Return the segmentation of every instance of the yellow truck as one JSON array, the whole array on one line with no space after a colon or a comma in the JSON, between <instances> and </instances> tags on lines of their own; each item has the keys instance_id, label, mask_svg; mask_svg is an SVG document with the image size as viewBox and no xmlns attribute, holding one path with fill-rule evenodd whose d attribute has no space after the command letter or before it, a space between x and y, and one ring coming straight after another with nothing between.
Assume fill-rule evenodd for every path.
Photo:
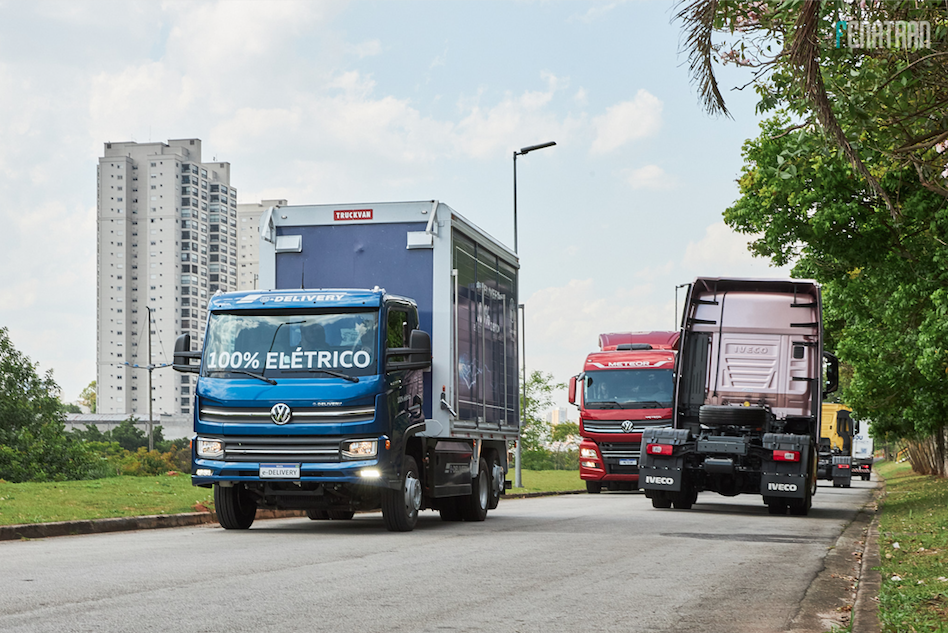
<instances>
[{"instance_id":1,"label":"yellow truck","mask_svg":"<svg viewBox=\"0 0 948 633\"><path fill-rule=\"evenodd\" d=\"M831 403L822 403L822 409L818 459L818 475L820 479L832 480L834 487L850 487L853 467L853 437L858 431L858 423L851 416L852 409L846 405Z\"/></svg>"}]
</instances>

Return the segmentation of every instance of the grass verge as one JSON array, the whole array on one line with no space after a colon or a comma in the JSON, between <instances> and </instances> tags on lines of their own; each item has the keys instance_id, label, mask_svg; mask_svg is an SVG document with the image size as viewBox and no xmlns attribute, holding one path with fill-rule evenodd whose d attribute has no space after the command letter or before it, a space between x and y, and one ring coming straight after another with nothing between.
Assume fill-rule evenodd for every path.
<instances>
[{"instance_id":1,"label":"grass verge","mask_svg":"<svg viewBox=\"0 0 948 633\"><path fill-rule=\"evenodd\" d=\"M211 508L213 495L211 490L192 486L188 474L174 476L164 475L139 477L125 476L83 481L10 483L0 481L0 525L29 524L63 521L195 512L198 504Z\"/></svg>"},{"instance_id":2,"label":"grass verge","mask_svg":"<svg viewBox=\"0 0 948 633\"><path fill-rule=\"evenodd\" d=\"M0 480L0 525L28 524L118 517L184 513L213 507L213 494L211 490L191 486L189 475L180 474L175 476L123 476L94 480L38 483L32 482L14 484ZM584 489L578 471L549 470L545 471L522 470L522 487L509 490L511 494Z\"/></svg>"},{"instance_id":3,"label":"grass verge","mask_svg":"<svg viewBox=\"0 0 948 633\"><path fill-rule=\"evenodd\" d=\"M579 478L579 470L529 470L521 469L521 476L523 487L514 487L507 491L511 494L580 490L585 490L585 482ZM514 482L514 473L512 468L507 478Z\"/></svg>"},{"instance_id":4,"label":"grass verge","mask_svg":"<svg viewBox=\"0 0 948 633\"><path fill-rule=\"evenodd\" d=\"M883 631L888 633L917 632L948 632L948 480L913 473L908 463L883 462L876 465L876 472L886 480L885 496L882 500L879 533L882 583L879 596L880 604L879 616Z\"/></svg>"}]
</instances>

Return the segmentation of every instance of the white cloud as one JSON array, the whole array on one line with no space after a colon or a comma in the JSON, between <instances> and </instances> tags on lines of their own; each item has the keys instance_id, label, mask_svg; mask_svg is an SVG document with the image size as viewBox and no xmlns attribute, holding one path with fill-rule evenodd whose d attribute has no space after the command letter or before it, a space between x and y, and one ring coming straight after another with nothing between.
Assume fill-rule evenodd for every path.
<instances>
[{"instance_id":1,"label":"white cloud","mask_svg":"<svg viewBox=\"0 0 948 633\"><path fill-rule=\"evenodd\" d=\"M578 21L589 24L595 21L629 0L615 0L615 1L597 4L588 9L585 13L571 16L570 20Z\"/></svg>"},{"instance_id":2,"label":"white cloud","mask_svg":"<svg viewBox=\"0 0 948 633\"><path fill-rule=\"evenodd\" d=\"M707 227L703 238L696 242L692 241L687 244L681 264L682 268L696 276L771 277L789 277L791 267L771 267L766 259L755 257L748 251L747 245L755 237L738 233L729 228L724 222L720 221Z\"/></svg>"},{"instance_id":3,"label":"white cloud","mask_svg":"<svg viewBox=\"0 0 948 633\"><path fill-rule=\"evenodd\" d=\"M608 108L605 114L594 118L592 122L596 136L591 148L592 153L608 153L632 141L653 135L661 128L663 103L645 89L640 89L632 100L620 103Z\"/></svg>"},{"instance_id":4,"label":"white cloud","mask_svg":"<svg viewBox=\"0 0 948 633\"><path fill-rule=\"evenodd\" d=\"M540 368L552 374L561 382L580 371L586 354L597 349L599 334L607 332L665 330L674 329L674 301L655 302L653 285L647 283L622 287L610 292L598 287L592 279L572 279L565 286L548 287L536 291L525 301L526 323L525 337L528 345L527 367Z\"/></svg>"},{"instance_id":5,"label":"white cloud","mask_svg":"<svg viewBox=\"0 0 948 633\"><path fill-rule=\"evenodd\" d=\"M626 170L626 181L631 185L633 189L652 189L661 190L671 188L674 184L674 179L667 174L662 168L656 165L647 165L637 169Z\"/></svg>"}]
</instances>

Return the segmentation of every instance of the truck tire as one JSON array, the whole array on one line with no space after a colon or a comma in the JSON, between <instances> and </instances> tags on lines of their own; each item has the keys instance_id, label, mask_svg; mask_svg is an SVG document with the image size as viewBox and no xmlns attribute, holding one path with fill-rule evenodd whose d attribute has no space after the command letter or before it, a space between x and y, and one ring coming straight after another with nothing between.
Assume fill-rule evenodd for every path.
<instances>
[{"instance_id":1,"label":"truck tire","mask_svg":"<svg viewBox=\"0 0 948 633\"><path fill-rule=\"evenodd\" d=\"M497 509L504 485L504 474L503 469L500 465L495 453L491 453L488 460L489 474L491 481L488 509Z\"/></svg>"},{"instance_id":2,"label":"truck tire","mask_svg":"<svg viewBox=\"0 0 948 633\"><path fill-rule=\"evenodd\" d=\"M598 481L592 481L586 480L586 490L588 494L597 494L601 493L602 487L602 483Z\"/></svg>"},{"instance_id":3,"label":"truck tire","mask_svg":"<svg viewBox=\"0 0 948 633\"><path fill-rule=\"evenodd\" d=\"M768 513L771 515L787 515L788 504L785 499L773 498L767 501Z\"/></svg>"},{"instance_id":4,"label":"truck tire","mask_svg":"<svg viewBox=\"0 0 948 633\"><path fill-rule=\"evenodd\" d=\"M218 520L221 526L226 529L248 529L253 523L256 512L256 503L241 483L228 487L223 487L216 483L214 487L214 499Z\"/></svg>"},{"instance_id":5,"label":"truck tire","mask_svg":"<svg viewBox=\"0 0 948 633\"><path fill-rule=\"evenodd\" d=\"M458 504L459 498L448 498L441 501L442 504L439 510L441 520L445 522L454 522L461 521L463 518Z\"/></svg>"},{"instance_id":6,"label":"truck tire","mask_svg":"<svg viewBox=\"0 0 948 633\"><path fill-rule=\"evenodd\" d=\"M328 510L327 513L329 519L336 520L351 520L354 516L354 511L350 510Z\"/></svg>"},{"instance_id":7,"label":"truck tire","mask_svg":"<svg viewBox=\"0 0 948 633\"><path fill-rule=\"evenodd\" d=\"M662 509L666 509L670 508L672 504L672 500L666 493L662 492L656 492L655 495L651 499L652 504L653 508Z\"/></svg>"},{"instance_id":8,"label":"truck tire","mask_svg":"<svg viewBox=\"0 0 948 633\"><path fill-rule=\"evenodd\" d=\"M311 520L327 520L330 518L328 513L326 510L318 509L313 509L311 508L306 510L307 517Z\"/></svg>"},{"instance_id":9,"label":"truck tire","mask_svg":"<svg viewBox=\"0 0 948 633\"><path fill-rule=\"evenodd\" d=\"M481 458L478 465L478 475L472 482L472 490L469 496L458 498L458 504L464 521L484 521L487 515L489 502L491 481L486 460Z\"/></svg>"},{"instance_id":10,"label":"truck tire","mask_svg":"<svg viewBox=\"0 0 948 633\"><path fill-rule=\"evenodd\" d=\"M692 485L684 485L682 491L671 494L671 501L675 509L683 510L687 510L691 509L697 498L697 491Z\"/></svg>"},{"instance_id":11,"label":"truck tire","mask_svg":"<svg viewBox=\"0 0 948 633\"><path fill-rule=\"evenodd\" d=\"M807 486L804 499L800 499L796 498L790 499L788 505L790 514L796 516L807 516L812 506L812 493L811 488Z\"/></svg>"},{"instance_id":12,"label":"truck tire","mask_svg":"<svg viewBox=\"0 0 948 633\"><path fill-rule=\"evenodd\" d=\"M699 423L708 426L722 426L726 425L747 426L763 426L768 419L768 411L762 407L754 406L746 406L704 405L699 408Z\"/></svg>"},{"instance_id":13,"label":"truck tire","mask_svg":"<svg viewBox=\"0 0 948 633\"><path fill-rule=\"evenodd\" d=\"M397 532L407 532L413 530L417 522L422 499L422 487L415 460L411 455L406 455L403 462L399 489L386 489L382 491L381 502L383 519L386 529Z\"/></svg>"}]
</instances>

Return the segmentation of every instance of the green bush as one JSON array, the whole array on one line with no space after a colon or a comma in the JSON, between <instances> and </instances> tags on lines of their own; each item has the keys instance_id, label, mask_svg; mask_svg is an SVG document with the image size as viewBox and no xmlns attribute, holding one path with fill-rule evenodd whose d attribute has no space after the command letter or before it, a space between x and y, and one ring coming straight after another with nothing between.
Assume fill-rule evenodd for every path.
<instances>
[{"instance_id":1,"label":"green bush","mask_svg":"<svg viewBox=\"0 0 948 633\"><path fill-rule=\"evenodd\" d=\"M123 475L136 476L145 476L162 474L170 472L190 473L190 448L188 439L163 442L162 448L169 449L148 451L146 447L139 447L134 451L125 450L118 442L85 442L85 446L98 457L95 467L89 471L98 478L111 477Z\"/></svg>"},{"instance_id":2,"label":"green bush","mask_svg":"<svg viewBox=\"0 0 948 633\"><path fill-rule=\"evenodd\" d=\"M579 466L578 451L550 451L542 448L523 451L521 455L521 467L525 469L534 470L578 470Z\"/></svg>"}]
</instances>

